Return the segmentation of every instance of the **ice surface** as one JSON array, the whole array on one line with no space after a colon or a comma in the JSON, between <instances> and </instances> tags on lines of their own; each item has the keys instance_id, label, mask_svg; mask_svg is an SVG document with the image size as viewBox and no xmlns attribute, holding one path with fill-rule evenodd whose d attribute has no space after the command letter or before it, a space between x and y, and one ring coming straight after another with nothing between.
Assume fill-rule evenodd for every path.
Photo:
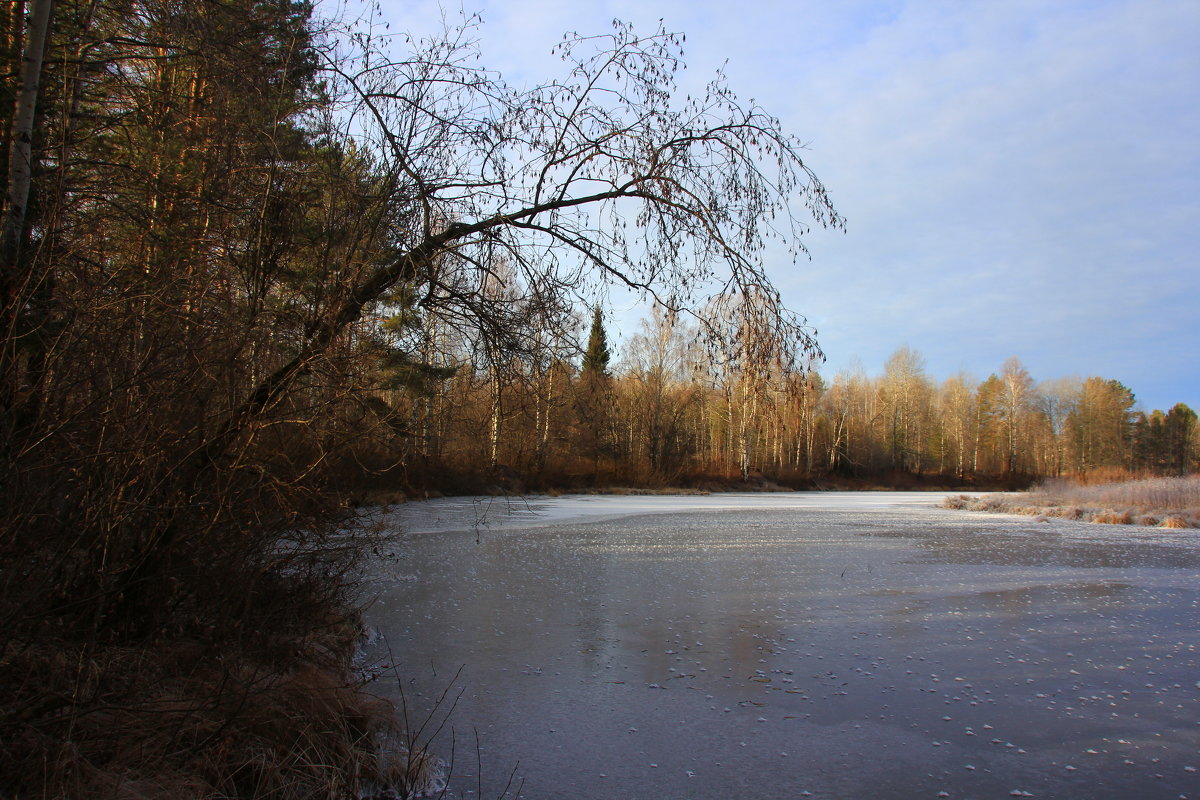
<instances>
[{"instance_id":1,"label":"ice surface","mask_svg":"<svg viewBox=\"0 0 1200 800\"><path fill-rule=\"evenodd\" d=\"M642 514L671 514L701 511L826 509L873 510L903 507L934 507L940 505L946 494L923 492L805 492L741 493L731 492L702 495L568 495L553 497L537 495L509 497L455 497L412 502L390 507L384 514L386 521L411 533L462 530L525 528L574 521L609 519Z\"/></svg>"},{"instance_id":2,"label":"ice surface","mask_svg":"<svg viewBox=\"0 0 1200 800\"><path fill-rule=\"evenodd\" d=\"M403 700L411 720L420 720L462 668L448 698L463 694L432 747L446 759L453 750L451 797L499 797L513 769L527 798L982 797L1200 798L1200 536L1188 531L1142 535L1112 527L938 509L941 495L914 493L789 493L680 497L576 497L504 502L449 499L403 506L386 520L424 534L401 538L397 564L376 576L369 619L382 635L370 653L378 666L396 666L375 685L379 693Z\"/></svg>"}]
</instances>

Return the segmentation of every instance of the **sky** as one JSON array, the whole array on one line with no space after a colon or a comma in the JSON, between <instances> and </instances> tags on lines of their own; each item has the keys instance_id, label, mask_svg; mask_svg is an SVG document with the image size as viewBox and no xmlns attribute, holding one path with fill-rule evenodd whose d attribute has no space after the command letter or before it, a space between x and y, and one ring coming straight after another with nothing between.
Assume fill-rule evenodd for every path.
<instances>
[{"instance_id":1,"label":"sky","mask_svg":"<svg viewBox=\"0 0 1200 800\"><path fill-rule=\"evenodd\" d=\"M804 156L847 221L846 233L816 229L805 239L811 257L794 263L782 253L767 255L768 272L791 308L807 317L828 360L819 370L827 378L856 367L878 376L890 354L905 345L923 356L929 377L939 381L961 371L982 380L1015 355L1037 380L1096 375L1131 387L1146 412L1183 402L1200 410L1200 3L1195 0L978 0L870 2L866 0L468 0L440 5L432 0L383 0L382 13L393 29L428 35L463 12L481 14L481 60L516 85L540 83L559 75L560 64L549 51L565 32L604 33L616 17L649 34L660 24L686 34L684 88L704 85L722 65L733 91L755 100L809 147ZM641 312L619 307L611 311L618 328Z\"/></svg>"}]
</instances>

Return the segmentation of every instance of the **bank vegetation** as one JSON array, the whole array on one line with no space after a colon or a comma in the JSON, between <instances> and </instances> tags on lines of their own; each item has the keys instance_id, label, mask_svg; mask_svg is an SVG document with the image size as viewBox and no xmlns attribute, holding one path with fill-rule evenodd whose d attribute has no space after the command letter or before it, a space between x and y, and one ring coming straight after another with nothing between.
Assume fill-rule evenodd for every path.
<instances>
[{"instance_id":1,"label":"bank vegetation","mask_svg":"<svg viewBox=\"0 0 1200 800\"><path fill-rule=\"evenodd\" d=\"M1041 518L1055 517L1099 523L1151 526L1173 529L1200 528L1200 476L1192 475L1186 477L1148 478L1137 480L1088 484L1077 481L1061 479L1043 481L1026 492L1009 494L993 494L976 497L960 495L947 498L944 504L947 508L1032 515Z\"/></svg>"}]
</instances>

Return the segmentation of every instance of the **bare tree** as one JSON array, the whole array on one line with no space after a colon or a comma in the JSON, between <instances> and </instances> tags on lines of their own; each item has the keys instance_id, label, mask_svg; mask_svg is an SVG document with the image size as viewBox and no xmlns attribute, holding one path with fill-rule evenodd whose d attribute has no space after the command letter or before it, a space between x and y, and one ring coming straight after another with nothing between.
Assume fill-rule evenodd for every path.
<instances>
[{"instance_id":1,"label":"bare tree","mask_svg":"<svg viewBox=\"0 0 1200 800\"><path fill-rule=\"evenodd\" d=\"M972 450L975 436L974 379L961 372L952 376L943 383L939 393L940 419L943 429L943 452L949 447L953 447L954 474L961 478L968 474L967 453Z\"/></svg>"},{"instance_id":2,"label":"bare tree","mask_svg":"<svg viewBox=\"0 0 1200 800\"><path fill-rule=\"evenodd\" d=\"M680 65L679 36L661 31L645 38L617 22L611 35L594 37L570 36L557 48L569 71L565 80L518 92L475 66L468 28L455 29L404 61L381 62L380 53L367 51L329 66L341 80L358 146L371 151L395 186L403 224L391 231L397 256L344 282L300 338L296 355L261 382L209 440L203 454L212 458L228 447L248 420L276 403L366 309L397 284L415 286L421 307L434 311L474 304L478 298L444 290L443 271L453 261L484 271L484 253L502 252L518 272L566 295L595 280L616 282L646 293L668 307L698 309L711 293L753 291L760 300L756 318L777 336L814 351L815 344L801 320L784 308L759 259L769 239L779 239L794 256L805 252L801 237L810 223L841 226L824 188L801 158L802 146L760 107L740 102L719 76L701 96L676 105L673 75Z\"/></svg>"},{"instance_id":3,"label":"bare tree","mask_svg":"<svg viewBox=\"0 0 1200 800\"><path fill-rule=\"evenodd\" d=\"M1003 388L1003 417L1005 421L1007 446L1004 471L1009 475L1016 473L1018 468L1018 456L1020 439L1024 432L1023 423L1033 405L1033 395L1034 381L1016 356L1007 359L1002 366L1000 377Z\"/></svg>"},{"instance_id":4,"label":"bare tree","mask_svg":"<svg viewBox=\"0 0 1200 800\"><path fill-rule=\"evenodd\" d=\"M693 334L675 313L665 312L656 307L649 318L642 321L640 332L631 338L624 349L627 373L635 388L634 407L641 426L645 453L650 470L658 474L676 467L675 462L683 449L680 429L683 416L688 410L696 393L695 387L690 386L686 366L688 343Z\"/></svg>"},{"instance_id":5,"label":"bare tree","mask_svg":"<svg viewBox=\"0 0 1200 800\"><path fill-rule=\"evenodd\" d=\"M738 468L744 481L748 477L756 460L755 444L761 434L760 425L769 416L759 413L760 404L765 403L772 382L785 382L822 356L813 339L802 325L779 324L777 297L770 289L747 288L727 293L708 303L701 316L710 360L710 370L725 392L728 418L727 438L730 452L736 452Z\"/></svg>"},{"instance_id":6,"label":"bare tree","mask_svg":"<svg viewBox=\"0 0 1200 800\"><path fill-rule=\"evenodd\" d=\"M924 358L907 346L902 346L891 355L886 363L881 389L890 417L890 445L893 469L921 471L923 451L923 426L928 399L929 388L924 369Z\"/></svg>"}]
</instances>

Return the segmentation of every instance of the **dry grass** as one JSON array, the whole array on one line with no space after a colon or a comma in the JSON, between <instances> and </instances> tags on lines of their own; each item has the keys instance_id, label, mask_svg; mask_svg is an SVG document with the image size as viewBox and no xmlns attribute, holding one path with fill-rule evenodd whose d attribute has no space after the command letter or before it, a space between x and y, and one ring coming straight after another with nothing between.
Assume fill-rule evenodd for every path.
<instances>
[{"instance_id":1,"label":"dry grass","mask_svg":"<svg viewBox=\"0 0 1200 800\"><path fill-rule=\"evenodd\" d=\"M1200 528L1200 475L1174 478L1159 478L1087 485L1061 480L1048 480L1026 493L985 495L980 497L961 495L948 497L944 503L947 508L1065 518L1107 524L1154 526L1172 529Z\"/></svg>"},{"instance_id":2,"label":"dry grass","mask_svg":"<svg viewBox=\"0 0 1200 800\"><path fill-rule=\"evenodd\" d=\"M1144 510L1179 510L1200 508L1200 475L1183 477L1157 478L1084 486L1061 480L1046 481L1029 493L1034 497L1059 504L1068 502L1080 505L1138 508Z\"/></svg>"}]
</instances>

